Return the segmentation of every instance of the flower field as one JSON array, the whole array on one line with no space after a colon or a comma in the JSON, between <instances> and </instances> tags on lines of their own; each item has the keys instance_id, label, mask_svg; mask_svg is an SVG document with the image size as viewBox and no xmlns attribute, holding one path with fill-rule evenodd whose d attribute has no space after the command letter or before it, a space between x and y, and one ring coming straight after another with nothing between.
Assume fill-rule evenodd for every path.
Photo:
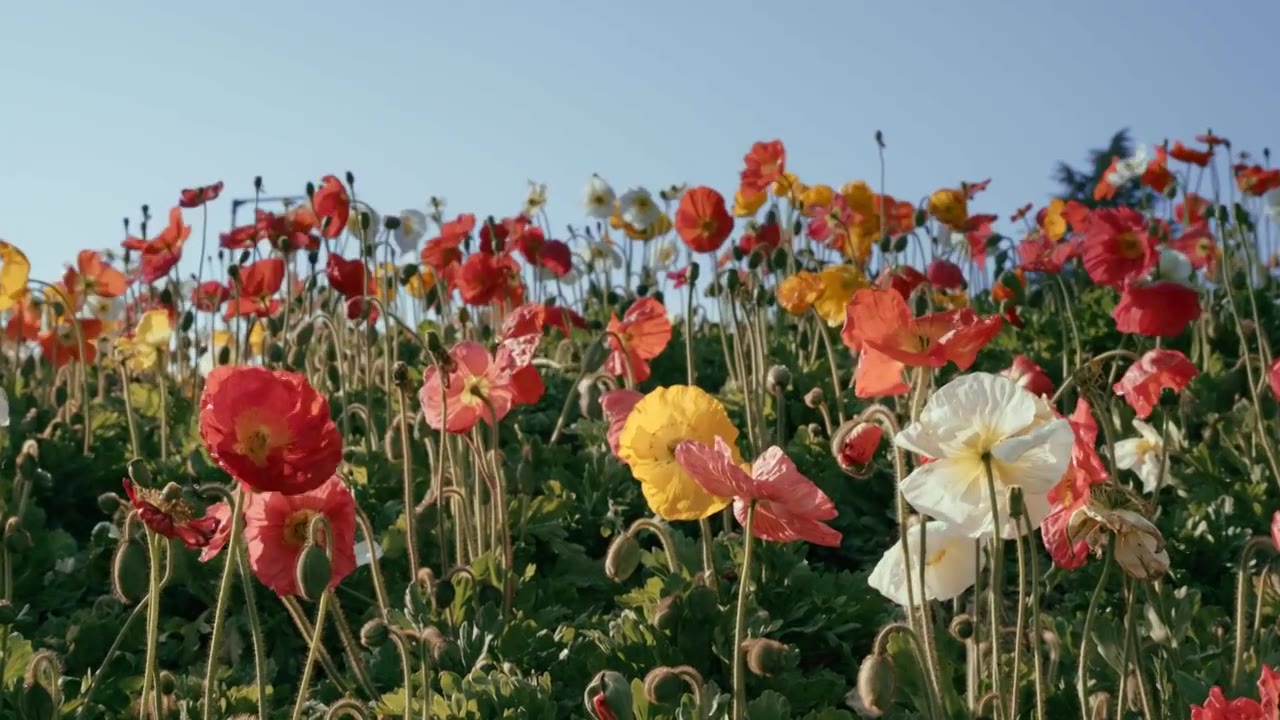
<instances>
[{"instance_id":1,"label":"flower field","mask_svg":"<svg viewBox=\"0 0 1280 720\"><path fill-rule=\"evenodd\" d=\"M356 176L327 175L284 200L263 194L261 182L176 189L173 206L132 217L118 246L79 250L60 277L35 278L19 237L0 244L3 419L0 479L0 718L366 719L821 720L897 718L1273 720L1280 717L1280 512L1280 370L1276 262L1280 172L1211 133L1109 159L1081 194L1012 209L984 206L988 180L889 190L870 181L810 178L788 164L782 141L756 142L742 160L738 187L616 188L600 175L568 190L532 183L519 212L492 216L450 209L441 197L397 214L360 195ZM550 220L547 195L579 194L579 217ZM209 217L231 202L243 224L221 227Z\"/></svg>"}]
</instances>

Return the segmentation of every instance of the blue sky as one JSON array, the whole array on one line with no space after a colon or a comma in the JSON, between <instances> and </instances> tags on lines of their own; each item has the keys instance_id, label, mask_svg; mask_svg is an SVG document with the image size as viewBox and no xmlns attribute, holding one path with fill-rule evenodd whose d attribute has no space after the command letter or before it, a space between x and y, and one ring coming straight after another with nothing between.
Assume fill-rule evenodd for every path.
<instances>
[{"instance_id":1,"label":"blue sky","mask_svg":"<svg viewBox=\"0 0 1280 720\"><path fill-rule=\"evenodd\" d=\"M9 7L0 52L0 236L26 250L39 278L50 279L79 248L118 245L122 219L147 202L159 218L185 187L224 179L229 188L212 212L211 231L226 229L231 197L252 196L252 177L262 175L269 193L298 193L309 178L354 171L357 194L382 212L424 207L431 194L448 198L450 212L512 213L520 209L529 179L548 183L553 224L581 223L580 190L592 171L604 175L620 192L631 185L710 184L731 195L743 154L755 140L782 138L790 165L805 181L838 183L879 176L873 133L882 128L888 143L888 193L914 200L941 186L994 177L976 209L1007 215L1025 201L1046 201L1055 160L1076 160L1125 125L1144 143L1189 137L1210 127L1256 154L1275 138L1280 110L1274 46L1280 3L1256 2L1031 2L678 2L366 2L71 3L52 0Z\"/></svg>"}]
</instances>

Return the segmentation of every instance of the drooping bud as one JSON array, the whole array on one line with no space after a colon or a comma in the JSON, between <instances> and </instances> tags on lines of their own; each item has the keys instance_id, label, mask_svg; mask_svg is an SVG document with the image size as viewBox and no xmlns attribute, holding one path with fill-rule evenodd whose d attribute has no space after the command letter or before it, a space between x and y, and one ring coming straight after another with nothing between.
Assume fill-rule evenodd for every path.
<instances>
[{"instance_id":1,"label":"drooping bud","mask_svg":"<svg viewBox=\"0 0 1280 720\"><path fill-rule=\"evenodd\" d=\"M117 546L112 567L112 586L114 595L124 604L131 605L139 601L148 591L149 585L147 556L142 544L135 540L126 538Z\"/></svg>"},{"instance_id":2,"label":"drooping bud","mask_svg":"<svg viewBox=\"0 0 1280 720\"><path fill-rule=\"evenodd\" d=\"M297 585L300 593L304 598L313 602L318 600L328 588L332 575L330 560L325 550L313 541L307 541L299 555L295 569Z\"/></svg>"},{"instance_id":3,"label":"drooping bud","mask_svg":"<svg viewBox=\"0 0 1280 720\"><path fill-rule=\"evenodd\" d=\"M25 554L32 546L30 534L23 526L20 517L14 516L7 519L5 523L3 539L5 546L10 552L20 556Z\"/></svg>"},{"instance_id":4,"label":"drooping bud","mask_svg":"<svg viewBox=\"0 0 1280 720\"><path fill-rule=\"evenodd\" d=\"M378 618L374 618L365 623L361 628L360 633L360 640L362 645L366 648L371 650L382 646L389 639L389 630L385 622Z\"/></svg>"},{"instance_id":5,"label":"drooping bud","mask_svg":"<svg viewBox=\"0 0 1280 720\"><path fill-rule=\"evenodd\" d=\"M864 659L859 669L856 687L858 698L864 708L871 712L873 717L879 717L892 705L896 688L896 675L892 661L888 655L873 654Z\"/></svg>"},{"instance_id":6,"label":"drooping bud","mask_svg":"<svg viewBox=\"0 0 1280 720\"><path fill-rule=\"evenodd\" d=\"M177 686L176 677L170 672L166 670L159 673L159 685L161 693L165 695L171 695L176 692Z\"/></svg>"},{"instance_id":7,"label":"drooping bud","mask_svg":"<svg viewBox=\"0 0 1280 720\"><path fill-rule=\"evenodd\" d=\"M651 622L654 627L665 632L670 632L677 627L683 608L683 598L677 594L672 594L662 598L652 611Z\"/></svg>"},{"instance_id":8,"label":"drooping bud","mask_svg":"<svg viewBox=\"0 0 1280 720\"><path fill-rule=\"evenodd\" d=\"M883 436L883 429L875 422L845 421L836 431L831 441L831 452L841 470L856 477L865 477Z\"/></svg>"},{"instance_id":9,"label":"drooping bud","mask_svg":"<svg viewBox=\"0 0 1280 720\"><path fill-rule=\"evenodd\" d=\"M52 720L61 704L60 686L62 678L62 665L56 654L49 650L39 650L32 656L25 672L19 698L19 715L24 720Z\"/></svg>"},{"instance_id":10,"label":"drooping bud","mask_svg":"<svg viewBox=\"0 0 1280 720\"><path fill-rule=\"evenodd\" d=\"M764 677L773 677L785 671L793 658L794 654L793 650L779 641L767 638L752 638L744 641L742 650L746 655L747 666L754 674Z\"/></svg>"},{"instance_id":11,"label":"drooping bud","mask_svg":"<svg viewBox=\"0 0 1280 720\"><path fill-rule=\"evenodd\" d=\"M12 604L7 600L0 599L0 626L8 626L13 624L17 619L19 614Z\"/></svg>"},{"instance_id":12,"label":"drooping bud","mask_svg":"<svg viewBox=\"0 0 1280 720\"><path fill-rule=\"evenodd\" d=\"M825 394L821 387L814 387L805 394L804 398L804 402L806 406L812 409L816 409L825 404Z\"/></svg>"},{"instance_id":13,"label":"drooping bud","mask_svg":"<svg viewBox=\"0 0 1280 720\"><path fill-rule=\"evenodd\" d=\"M966 613L962 613L954 617L949 627L950 634L957 640L962 642L967 641L973 637L974 631L974 621L972 616Z\"/></svg>"},{"instance_id":14,"label":"drooping bud","mask_svg":"<svg viewBox=\"0 0 1280 720\"><path fill-rule=\"evenodd\" d=\"M645 697L650 703L663 706L677 705L687 689L685 681L676 668L661 666L649 671L644 680Z\"/></svg>"},{"instance_id":15,"label":"drooping bud","mask_svg":"<svg viewBox=\"0 0 1280 720\"><path fill-rule=\"evenodd\" d=\"M630 533L624 532L616 537L610 545L605 558L605 572L607 577L616 582L625 582L636 570L639 566L641 558L641 549L638 543Z\"/></svg>"},{"instance_id":16,"label":"drooping bud","mask_svg":"<svg viewBox=\"0 0 1280 720\"><path fill-rule=\"evenodd\" d=\"M690 617L695 620L708 620L716 616L719 612L719 601L714 589L706 585L696 583L685 595L685 606Z\"/></svg>"},{"instance_id":17,"label":"drooping bud","mask_svg":"<svg viewBox=\"0 0 1280 720\"><path fill-rule=\"evenodd\" d=\"M774 365L767 370L766 379L766 390L773 394L778 394L786 391L790 386L792 379L791 371L785 365Z\"/></svg>"},{"instance_id":18,"label":"drooping bud","mask_svg":"<svg viewBox=\"0 0 1280 720\"><path fill-rule=\"evenodd\" d=\"M131 459L127 466L128 475L135 484L145 487L150 487L153 479L149 470L142 459L138 458Z\"/></svg>"},{"instance_id":19,"label":"drooping bud","mask_svg":"<svg viewBox=\"0 0 1280 720\"><path fill-rule=\"evenodd\" d=\"M606 670L597 674L584 692L584 704L589 715L596 720L633 720L633 697L630 683L618 672Z\"/></svg>"}]
</instances>

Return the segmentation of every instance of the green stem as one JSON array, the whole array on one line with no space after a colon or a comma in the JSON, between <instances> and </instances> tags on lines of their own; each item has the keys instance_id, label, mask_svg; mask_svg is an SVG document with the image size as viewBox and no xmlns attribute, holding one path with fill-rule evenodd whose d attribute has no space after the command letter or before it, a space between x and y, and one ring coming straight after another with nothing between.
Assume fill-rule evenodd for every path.
<instances>
[{"instance_id":1,"label":"green stem","mask_svg":"<svg viewBox=\"0 0 1280 720\"><path fill-rule=\"evenodd\" d=\"M319 648L323 643L323 629L329 602L332 595L329 591L321 596L319 601L313 635L310 642L308 653L304 666L294 707L291 716L292 720L300 720L308 694L316 658Z\"/></svg>"},{"instance_id":2,"label":"green stem","mask_svg":"<svg viewBox=\"0 0 1280 720\"><path fill-rule=\"evenodd\" d=\"M1077 693L1082 720L1091 720L1087 694L1088 668L1091 635L1099 604L1113 561L1114 545L1108 545L1100 576L1091 598L1082 629L1076 679Z\"/></svg>"},{"instance_id":3,"label":"green stem","mask_svg":"<svg viewBox=\"0 0 1280 720\"><path fill-rule=\"evenodd\" d=\"M244 527L243 513L245 498L245 490L237 489L232 511L232 526L224 549L228 553L220 583L212 630L203 697L204 703L203 720L214 720L213 710L215 689L222 641L225 630L225 620L227 608L231 600L231 590L236 565L235 561Z\"/></svg>"},{"instance_id":4,"label":"green stem","mask_svg":"<svg viewBox=\"0 0 1280 720\"><path fill-rule=\"evenodd\" d=\"M1036 716L1037 720L1046 720L1045 699L1045 688L1042 658L1040 610L1040 577L1038 565L1038 552L1033 543L1029 555L1031 578L1031 614ZM1030 538L1034 536L1029 516L1024 512L1021 517L1025 537Z\"/></svg>"},{"instance_id":5,"label":"green stem","mask_svg":"<svg viewBox=\"0 0 1280 720\"><path fill-rule=\"evenodd\" d=\"M158 646L160 579L159 536L147 529L149 563L149 591L148 596L157 600L148 604L146 648L143 683L139 708L140 718L147 715L146 706L149 700L153 699L152 692L158 685L157 658ZM153 705L151 712L157 720L161 717L158 705Z\"/></svg>"},{"instance_id":6,"label":"green stem","mask_svg":"<svg viewBox=\"0 0 1280 720\"><path fill-rule=\"evenodd\" d=\"M93 673L88 684L80 698L80 706L75 716L77 720L85 715L91 706L91 702L99 681L106 672L110 663L114 658L125 637L129 634L136 622L141 618L148 607L151 599L149 595L142 599L129 615L103 659L97 671Z\"/></svg>"},{"instance_id":7,"label":"green stem","mask_svg":"<svg viewBox=\"0 0 1280 720\"><path fill-rule=\"evenodd\" d=\"M1010 707L1009 718L1019 718L1018 709L1020 695L1019 688L1019 679L1023 638L1026 626L1027 566L1025 546L1028 539L1019 533L1015 541L1018 566L1018 604L1015 623L1013 663L1012 670L1012 686L1010 696ZM1033 576L1032 583L1036 582Z\"/></svg>"},{"instance_id":8,"label":"green stem","mask_svg":"<svg viewBox=\"0 0 1280 720\"><path fill-rule=\"evenodd\" d=\"M267 680L266 645L263 637L260 617L256 606L255 587L253 583L247 557L247 551L241 547L235 554L238 568L242 579L246 610L248 616L253 647L255 674L255 685L259 717L264 718L270 717L269 712L270 708L267 693Z\"/></svg>"},{"instance_id":9,"label":"green stem","mask_svg":"<svg viewBox=\"0 0 1280 720\"><path fill-rule=\"evenodd\" d=\"M1003 692L1000 669L1000 644L1001 632L1000 613L1001 573L1003 561L1002 526L990 457L983 457L988 495L994 524L991 540L991 556L990 583L988 588L989 618L991 637L991 679L995 700L994 704L996 720L1004 720Z\"/></svg>"},{"instance_id":10,"label":"green stem","mask_svg":"<svg viewBox=\"0 0 1280 720\"><path fill-rule=\"evenodd\" d=\"M742 647L745 639L747 600L749 592L751 564L753 559L754 541L754 527L756 512L756 505L754 501L749 504L744 531L744 551L742 567L739 576L739 586L734 629L732 676L733 684L733 717L737 720L745 719L746 703L745 672L745 659Z\"/></svg>"}]
</instances>

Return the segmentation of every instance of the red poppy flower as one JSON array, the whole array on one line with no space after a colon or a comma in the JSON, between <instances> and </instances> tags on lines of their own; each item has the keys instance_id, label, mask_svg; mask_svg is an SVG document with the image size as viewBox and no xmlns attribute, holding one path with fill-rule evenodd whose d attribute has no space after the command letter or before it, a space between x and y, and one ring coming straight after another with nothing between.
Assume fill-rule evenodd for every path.
<instances>
[{"instance_id":1,"label":"red poppy flower","mask_svg":"<svg viewBox=\"0 0 1280 720\"><path fill-rule=\"evenodd\" d=\"M1195 136L1196 141L1214 147L1218 145L1229 145L1229 139L1214 135L1211 131L1207 133Z\"/></svg>"},{"instance_id":2,"label":"red poppy flower","mask_svg":"<svg viewBox=\"0 0 1280 720\"><path fill-rule=\"evenodd\" d=\"M230 289L221 282L210 280L203 283L193 290L192 303L196 310L206 312L215 312L230 298Z\"/></svg>"},{"instance_id":3,"label":"red poppy flower","mask_svg":"<svg viewBox=\"0 0 1280 720\"><path fill-rule=\"evenodd\" d=\"M356 259L345 259L335 254L329 254L326 266L326 277L331 287L345 298L349 299L362 297L374 290L376 286L374 277L363 261Z\"/></svg>"},{"instance_id":4,"label":"red poppy flower","mask_svg":"<svg viewBox=\"0 0 1280 720\"><path fill-rule=\"evenodd\" d=\"M1170 247L1186 256L1190 261L1193 268L1207 270L1211 275L1214 271L1219 254L1219 250L1206 222L1200 222L1186 228L1180 236L1169 243Z\"/></svg>"},{"instance_id":5,"label":"red poppy flower","mask_svg":"<svg viewBox=\"0 0 1280 720\"><path fill-rule=\"evenodd\" d=\"M1229 700L1225 697L1220 687L1215 686L1210 689L1210 694L1203 705L1192 705L1190 709L1191 720L1265 720L1269 716L1264 715L1262 706L1258 701L1248 698L1240 698Z\"/></svg>"},{"instance_id":6,"label":"red poppy flower","mask_svg":"<svg viewBox=\"0 0 1280 720\"><path fill-rule=\"evenodd\" d=\"M1040 231L1031 232L1018 244L1017 249L1021 269L1027 272L1060 273L1068 261L1079 254L1080 242L1073 240L1065 240L1057 243Z\"/></svg>"},{"instance_id":7,"label":"red poppy flower","mask_svg":"<svg viewBox=\"0 0 1280 720\"><path fill-rule=\"evenodd\" d=\"M1185 225L1193 225L1203 222L1206 218L1205 213L1211 205L1210 201L1194 193L1188 193L1183 199L1175 205L1174 216L1177 221Z\"/></svg>"},{"instance_id":8,"label":"red poppy flower","mask_svg":"<svg viewBox=\"0 0 1280 720\"><path fill-rule=\"evenodd\" d=\"M910 265L903 265L894 267L886 267L876 279L876 286L883 289L892 289L900 294L904 300L909 300L916 288L928 279L925 275Z\"/></svg>"},{"instance_id":9,"label":"red poppy flower","mask_svg":"<svg viewBox=\"0 0 1280 720\"><path fill-rule=\"evenodd\" d=\"M942 290L957 290L962 289L967 285L962 268L952 262L944 259L935 259L927 268L926 275L930 283L936 288Z\"/></svg>"},{"instance_id":10,"label":"red poppy flower","mask_svg":"<svg viewBox=\"0 0 1280 720\"><path fill-rule=\"evenodd\" d=\"M473 231L476 223L475 216L471 214L461 214L456 219L442 223L439 235L427 241L421 253L421 260L440 274L448 267L462 262L461 244Z\"/></svg>"},{"instance_id":11,"label":"red poppy flower","mask_svg":"<svg viewBox=\"0 0 1280 720\"><path fill-rule=\"evenodd\" d=\"M219 197L224 187L224 183L220 180L210 185L181 190L179 205L184 208L194 208L202 206L207 202L213 201Z\"/></svg>"},{"instance_id":12,"label":"red poppy flower","mask_svg":"<svg viewBox=\"0 0 1280 720\"><path fill-rule=\"evenodd\" d=\"M733 218L726 208L724 198L718 191L706 186L700 186L688 190L682 196L675 215L675 226L679 235L686 245L696 252L715 252L724 242L733 230L734 222Z\"/></svg>"},{"instance_id":13,"label":"red poppy flower","mask_svg":"<svg viewBox=\"0 0 1280 720\"><path fill-rule=\"evenodd\" d=\"M501 371L509 374L513 405L535 405L545 393L545 385L538 370L531 362L540 343L546 319L546 309L541 304L529 303L516 308L506 319L499 340L495 362Z\"/></svg>"},{"instance_id":14,"label":"red poppy flower","mask_svg":"<svg viewBox=\"0 0 1280 720\"><path fill-rule=\"evenodd\" d=\"M160 491L137 487L127 477L122 483L130 502L148 528L166 538L181 540L189 550L200 549L207 546L219 528L220 523L217 517L209 516L195 517L194 510L182 497L168 498Z\"/></svg>"},{"instance_id":15,"label":"red poppy flower","mask_svg":"<svg viewBox=\"0 0 1280 720\"><path fill-rule=\"evenodd\" d=\"M1053 394L1055 389L1053 382L1039 365L1024 355L1019 354L1015 357L1010 367L998 373L1033 393L1047 398Z\"/></svg>"},{"instance_id":16,"label":"red poppy flower","mask_svg":"<svg viewBox=\"0 0 1280 720\"><path fill-rule=\"evenodd\" d=\"M571 250L568 244L559 240L552 239L544 242L541 249L540 258L540 263L542 267L549 271L558 278L564 278L572 269L572 263L573 259Z\"/></svg>"},{"instance_id":17,"label":"red poppy flower","mask_svg":"<svg viewBox=\"0 0 1280 720\"><path fill-rule=\"evenodd\" d=\"M248 266L240 268L236 285L234 298L227 304L224 316L228 318L251 315L266 317L274 315L280 309L280 299L272 297L279 291L284 279L285 265L283 259L277 257L260 260Z\"/></svg>"},{"instance_id":18,"label":"red poppy flower","mask_svg":"<svg viewBox=\"0 0 1280 720\"><path fill-rule=\"evenodd\" d=\"M1186 146L1179 140L1168 153L1175 159L1202 167L1206 167L1212 159L1213 154L1212 149L1206 150L1197 150Z\"/></svg>"},{"instance_id":19,"label":"red poppy flower","mask_svg":"<svg viewBox=\"0 0 1280 720\"><path fill-rule=\"evenodd\" d=\"M782 239L780 224L775 221L765 223L744 233L740 238L738 244L739 250L745 255L749 255L759 248L762 252L771 253L779 247Z\"/></svg>"},{"instance_id":20,"label":"red poppy flower","mask_svg":"<svg viewBox=\"0 0 1280 720\"><path fill-rule=\"evenodd\" d=\"M448 374L442 383L439 365L433 364L424 372L424 384L418 394L424 417L430 427L452 433L466 433L482 420L491 426L500 421L509 413L514 401L510 374L501 367L481 344L473 341L463 341L456 344L449 352Z\"/></svg>"},{"instance_id":21,"label":"red poppy flower","mask_svg":"<svg viewBox=\"0 0 1280 720\"><path fill-rule=\"evenodd\" d=\"M1275 397L1280 401L1280 358L1277 358L1269 367L1267 375L1270 386Z\"/></svg>"},{"instance_id":22,"label":"red poppy flower","mask_svg":"<svg viewBox=\"0 0 1280 720\"><path fill-rule=\"evenodd\" d=\"M245 536L250 567L259 581L282 597L298 594L297 566L302 550L310 539L311 523L316 516L326 518L329 532L313 538L317 545L328 549L330 560L329 589L333 589L356 568L355 543L355 501L349 489L338 477L332 476L317 487L307 492L288 495L276 492L264 492L248 495L245 511Z\"/></svg>"},{"instance_id":23,"label":"red poppy flower","mask_svg":"<svg viewBox=\"0 0 1280 720\"><path fill-rule=\"evenodd\" d=\"M338 237L346 228L349 220L351 205L350 197L344 185L336 176L328 175L322 179L321 187L316 190L312 198L312 207L319 220L323 236L330 239Z\"/></svg>"},{"instance_id":24,"label":"red poppy flower","mask_svg":"<svg viewBox=\"0 0 1280 720\"><path fill-rule=\"evenodd\" d=\"M1193 363L1180 351L1167 349L1154 349L1146 353L1130 366L1120 380L1112 388L1133 408L1137 417L1144 420L1148 417L1159 402L1163 389L1171 389L1179 393L1199 372Z\"/></svg>"},{"instance_id":25,"label":"red poppy flower","mask_svg":"<svg viewBox=\"0 0 1280 720\"><path fill-rule=\"evenodd\" d=\"M458 270L456 280L458 288L465 303L478 306L493 303L517 305L523 301L524 293L523 284L520 278L520 268L516 261L508 255L495 256L488 253L480 252L467 257Z\"/></svg>"},{"instance_id":26,"label":"red poppy flower","mask_svg":"<svg viewBox=\"0 0 1280 720\"><path fill-rule=\"evenodd\" d=\"M310 233L316 226L315 216L308 208L292 208L286 215L277 215L260 209L257 214L256 226L260 239L266 239L272 248L287 253L303 250L316 251L320 246L320 239Z\"/></svg>"},{"instance_id":27,"label":"red poppy flower","mask_svg":"<svg viewBox=\"0 0 1280 720\"><path fill-rule=\"evenodd\" d=\"M1175 182L1175 177L1167 168L1168 152L1163 146L1156 149L1156 157L1150 161L1141 177L1141 183L1158 193L1164 194Z\"/></svg>"},{"instance_id":28,"label":"red poppy flower","mask_svg":"<svg viewBox=\"0 0 1280 720\"><path fill-rule=\"evenodd\" d=\"M1125 285L1122 295L1112 314L1118 330L1122 332L1150 337L1174 337L1182 333L1188 324L1198 318L1201 313L1200 297L1195 290L1179 283L1167 281L1150 282L1132 282Z\"/></svg>"},{"instance_id":29,"label":"red poppy flower","mask_svg":"<svg viewBox=\"0 0 1280 720\"><path fill-rule=\"evenodd\" d=\"M60 368L73 361L91 364L95 361L97 352L97 341L103 330L102 322L96 319L79 318L75 320L80 332L80 338L69 322L59 322L49 329L39 333L37 338L41 348L42 356L56 367Z\"/></svg>"},{"instance_id":30,"label":"red poppy flower","mask_svg":"<svg viewBox=\"0 0 1280 720\"><path fill-rule=\"evenodd\" d=\"M1140 277L1155 266L1158 256L1156 245L1148 234L1143 216L1131 208L1109 208L1094 211L1090 216L1082 251L1084 267L1093 281L1101 285L1119 287L1127 281Z\"/></svg>"},{"instance_id":31,"label":"red poppy flower","mask_svg":"<svg viewBox=\"0 0 1280 720\"><path fill-rule=\"evenodd\" d=\"M873 422L860 422L851 429L841 440L839 450L836 459L841 468L847 470L862 468L871 462L882 440L883 430L880 425Z\"/></svg>"},{"instance_id":32,"label":"red poppy flower","mask_svg":"<svg viewBox=\"0 0 1280 720\"><path fill-rule=\"evenodd\" d=\"M221 366L210 372L200 403L199 432L214 462L225 471L253 490L297 494L313 490L331 477L341 459L343 441L331 417L328 401L310 385L305 376L296 373L244 366Z\"/></svg>"},{"instance_id":33,"label":"red poppy flower","mask_svg":"<svg viewBox=\"0 0 1280 720\"><path fill-rule=\"evenodd\" d=\"M1234 166L1235 177L1238 187L1242 193L1255 196L1261 196L1273 189L1280 188L1280 168L1267 169L1257 165L1247 166L1242 163Z\"/></svg>"},{"instance_id":34,"label":"red poppy flower","mask_svg":"<svg viewBox=\"0 0 1280 720\"><path fill-rule=\"evenodd\" d=\"M84 298L91 295L107 298L123 296L127 290L128 281L124 274L102 260L101 256L97 251L83 250L77 255L77 266L73 268L69 267L64 274L63 284L75 298Z\"/></svg>"},{"instance_id":35,"label":"red poppy flower","mask_svg":"<svg viewBox=\"0 0 1280 720\"><path fill-rule=\"evenodd\" d=\"M661 354L671 339L673 332L672 324L662 303L653 298L645 297L634 302L620 318L614 313L607 327L607 344L611 351L604 365L605 372L618 377L630 377L635 384L643 382L651 375L648 361Z\"/></svg>"},{"instance_id":36,"label":"red poppy flower","mask_svg":"<svg viewBox=\"0 0 1280 720\"><path fill-rule=\"evenodd\" d=\"M33 341L39 337L41 329L41 315L40 310L31 299L30 294L25 294L12 309L5 328L5 334L10 340Z\"/></svg>"},{"instance_id":37,"label":"red poppy flower","mask_svg":"<svg viewBox=\"0 0 1280 720\"><path fill-rule=\"evenodd\" d=\"M1081 397L1072 415L1067 418L1074 434L1071 464L1063 478L1049 493L1048 500L1052 508L1041 524L1042 540L1055 565L1067 570L1076 569L1088 561L1089 545L1083 538L1072 538L1069 533L1070 519L1075 512L1088 504L1092 486L1105 482L1109 475L1096 449L1097 425L1088 402Z\"/></svg>"},{"instance_id":38,"label":"red poppy flower","mask_svg":"<svg viewBox=\"0 0 1280 720\"><path fill-rule=\"evenodd\" d=\"M530 225L530 219L522 215L505 218L499 222L490 217L481 227L479 234L481 252L492 254L502 254L507 252L509 242L517 245L522 235L531 228L536 229L536 234L527 240L539 244L543 238L541 229Z\"/></svg>"},{"instance_id":39,"label":"red poppy flower","mask_svg":"<svg viewBox=\"0 0 1280 720\"><path fill-rule=\"evenodd\" d=\"M545 310L545 320L546 326L558 329L566 337L570 336L572 328L586 329L587 325L586 319L574 310L556 305L546 305Z\"/></svg>"},{"instance_id":40,"label":"red poppy flower","mask_svg":"<svg viewBox=\"0 0 1280 720\"><path fill-rule=\"evenodd\" d=\"M781 139L767 142L756 142L744 159L744 169L741 174L741 186L744 190L756 193L765 192L776 181L783 176L785 169L785 149Z\"/></svg>"},{"instance_id":41,"label":"red poppy flower","mask_svg":"<svg viewBox=\"0 0 1280 720\"><path fill-rule=\"evenodd\" d=\"M258 225L258 223L234 227L229 231L220 234L219 239L220 247L231 250L243 250L252 249L258 243L262 236Z\"/></svg>"},{"instance_id":42,"label":"red poppy flower","mask_svg":"<svg viewBox=\"0 0 1280 720\"><path fill-rule=\"evenodd\" d=\"M148 240L132 237L127 238L122 244L124 248L141 253L136 278L145 283L151 283L165 276L180 261L184 244L191 232L191 227L183 224L181 209L175 206L170 212L168 225L155 238Z\"/></svg>"},{"instance_id":43,"label":"red poppy flower","mask_svg":"<svg viewBox=\"0 0 1280 720\"><path fill-rule=\"evenodd\" d=\"M1006 303L1002 305L1001 314L1005 321L1014 327L1019 328L1023 327L1024 323L1019 314L1017 306L1010 303Z\"/></svg>"}]
</instances>

